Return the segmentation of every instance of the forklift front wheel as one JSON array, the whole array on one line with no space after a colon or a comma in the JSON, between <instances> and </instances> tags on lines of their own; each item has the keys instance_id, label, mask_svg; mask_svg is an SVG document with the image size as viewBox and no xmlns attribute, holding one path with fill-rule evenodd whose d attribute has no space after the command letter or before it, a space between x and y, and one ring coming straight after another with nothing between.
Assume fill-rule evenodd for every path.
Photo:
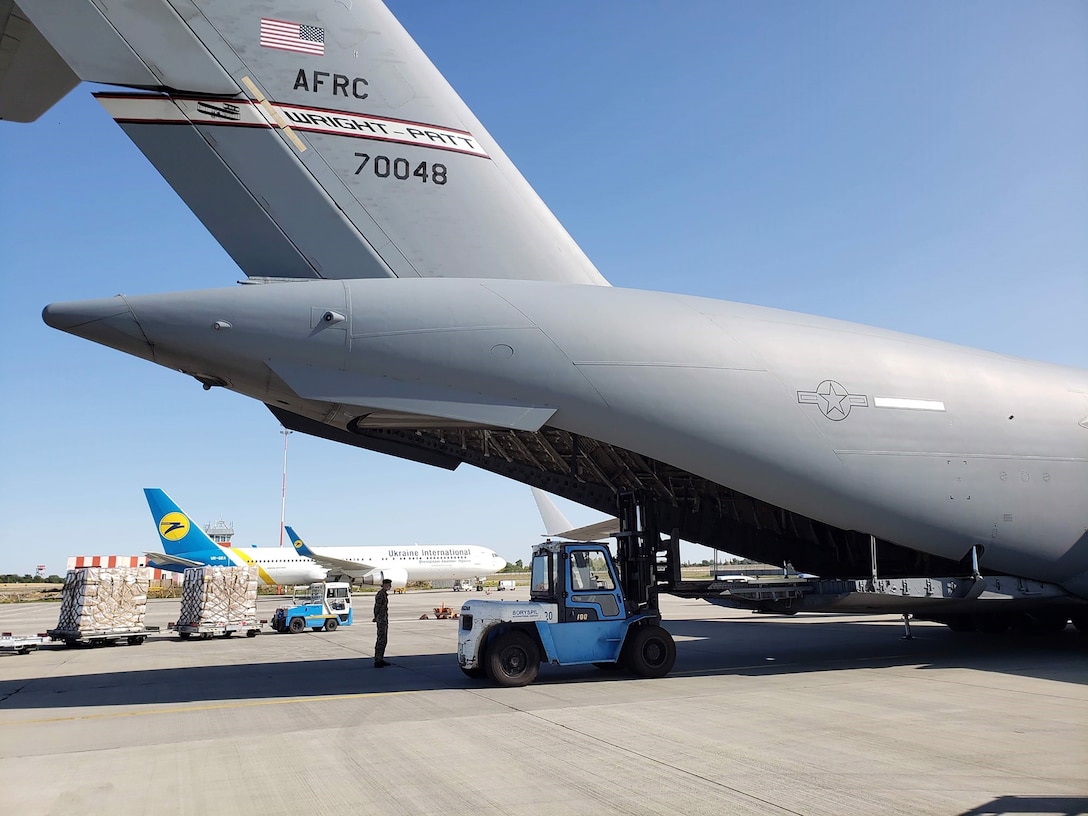
<instances>
[{"instance_id":1,"label":"forklift front wheel","mask_svg":"<svg viewBox=\"0 0 1088 816\"><path fill-rule=\"evenodd\" d=\"M519 631L509 631L501 634L488 646L486 660L487 673L496 684L508 687L525 686L532 682L538 674L540 657L536 645L528 635Z\"/></svg>"},{"instance_id":2,"label":"forklift front wheel","mask_svg":"<svg viewBox=\"0 0 1088 816\"><path fill-rule=\"evenodd\" d=\"M333 618L327 618L324 624L325 631L332 632L337 629L339 623L337 619Z\"/></svg>"},{"instance_id":3,"label":"forklift front wheel","mask_svg":"<svg viewBox=\"0 0 1088 816\"><path fill-rule=\"evenodd\" d=\"M636 676L650 678L658 678L667 675L673 667L676 659L676 648L672 636L662 627L654 625L639 626L630 635L630 640L626 647L626 662L629 670Z\"/></svg>"},{"instance_id":4,"label":"forklift front wheel","mask_svg":"<svg viewBox=\"0 0 1088 816\"><path fill-rule=\"evenodd\" d=\"M289 627L288 626L290 633L300 633L304 631L306 627L305 619L301 617L295 617L290 620Z\"/></svg>"}]
</instances>

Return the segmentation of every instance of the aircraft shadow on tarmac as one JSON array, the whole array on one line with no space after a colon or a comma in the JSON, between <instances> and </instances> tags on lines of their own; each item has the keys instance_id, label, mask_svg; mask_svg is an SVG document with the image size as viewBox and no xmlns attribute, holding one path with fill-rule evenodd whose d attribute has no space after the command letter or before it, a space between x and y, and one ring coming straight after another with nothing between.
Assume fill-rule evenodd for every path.
<instances>
[{"instance_id":1,"label":"aircraft shadow on tarmac","mask_svg":"<svg viewBox=\"0 0 1088 816\"><path fill-rule=\"evenodd\" d=\"M886 619L865 621L855 616L843 617L824 615L800 616L789 618L755 615L750 619L719 621L684 620L665 624L675 637L697 639L678 643L677 671L690 675L717 674L758 675L917 665L925 670L959 668L996 672L1034 678L1088 684L1081 662L1088 652L1088 638L1071 627L1060 633L1010 632L1000 634L956 633L941 625L912 623L912 639L904 639L904 625Z\"/></svg>"},{"instance_id":2,"label":"aircraft shadow on tarmac","mask_svg":"<svg viewBox=\"0 0 1088 816\"><path fill-rule=\"evenodd\" d=\"M750 621L683 620L666 624L679 641L674 677L750 676L915 666L925 670L959 668L1006 673L1065 682L1086 683L1082 665L1088 639L1073 631L1050 635L963 636L937 627L916 627L915 640L901 640L902 626L892 623L863 623L827 618L807 621L803 626L783 626L784 621L755 618ZM24 678L0 683L0 712L5 710L291 699L435 690L493 688L489 682L468 679L459 670L452 652L391 657L394 667L376 671L370 657L185 667ZM559 667L543 666L536 684L635 681L624 672L603 671L591 666ZM200 644L176 642L179 648L200 648ZM116 648L119 656L133 647L121 646Z\"/></svg>"},{"instance_id":3,"label":"aircraft shadow on tarmac","mask_svg":"<svg viewBox=\"0 0 1088 816\"><path fill-rule=\"evenodd\" d=\"M1017 814L1054 814L1058 816L1082 816L1088 812L1088 797L1020 796L1001 796L980 806L961 813L956 816L999 816Z\"/></svg>"}]
</instances>

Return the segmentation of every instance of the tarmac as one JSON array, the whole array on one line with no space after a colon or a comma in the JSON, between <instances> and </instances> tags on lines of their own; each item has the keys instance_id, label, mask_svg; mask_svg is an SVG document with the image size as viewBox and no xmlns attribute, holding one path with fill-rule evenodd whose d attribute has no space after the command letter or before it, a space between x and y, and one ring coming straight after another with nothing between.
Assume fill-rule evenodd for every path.
<instances>
[{"instance_id":1,"label":"tarmac","mask_svg":"<svg viewBox=\"0 0 1088 816\"><path fill-rule=\"evenodd\" d=\"M372 595L356 595L356 624L331 633L278 634L185 641L166 631L141 645L75 649L50 644L29 655L0 654L0 788L4 813L66 814L441 814L445 816L648 814L806 814L1088 814L1088 638L1072 629L1053 635L956 635L940 625L915 622L911 641L895 616L760 615L663 596L664 623L677 639L678 663L670 676L652 681L589 667L543 667L534 685L507 690L465 677L456 665L456 620L434 620L433 607L479 600L481 595L434 590L390 596L389 669L373 668ZM58 603L0 606L0 630L31 635L57 625ZM179 600L149 601L147 623L164 627L178 615ZM260 616L270 618L278 599L261 597ZM527 589L491 597L528 599Z\"/></svg>"}]
</instances>

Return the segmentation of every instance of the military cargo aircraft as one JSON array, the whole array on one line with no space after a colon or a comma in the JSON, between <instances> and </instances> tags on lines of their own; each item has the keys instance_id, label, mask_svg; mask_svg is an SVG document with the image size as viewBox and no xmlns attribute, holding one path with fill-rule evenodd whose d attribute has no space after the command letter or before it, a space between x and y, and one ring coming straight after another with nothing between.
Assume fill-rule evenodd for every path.
<instances>
[{"instance_id":1,"label":"military cargo aircraft","mask_svg":"<svg viewBox=\"0 0 1088 816\"><path fill-rule=\"evenodd\" d=\"M0 117L32 120L81 79L120 87L97 98L246 272L246 285L221 289L51 304L42 315L49 325L259 400L290 429L444 468L471 464L618 516L640 563L664 563L650 581L666 587L675 579L676 543L680 538L835 580L788 599L812 610L843 608L910 612L965 628L1003 628L1023 613L1041 625L1088 624L1088 371L1024 360L852 323L730 302L609 286L456 93L379 0L304 3L171 0L140 5L20 0L6 23L25 33L0 85L28 92L4 97Z\"/></svg>"}]
</instances>

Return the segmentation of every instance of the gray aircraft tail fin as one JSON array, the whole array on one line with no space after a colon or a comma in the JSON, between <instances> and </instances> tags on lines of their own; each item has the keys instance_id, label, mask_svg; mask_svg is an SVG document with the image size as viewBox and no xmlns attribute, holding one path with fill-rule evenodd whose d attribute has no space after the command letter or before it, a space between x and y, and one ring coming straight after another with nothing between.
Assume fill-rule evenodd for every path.
<instances>
[{"instance_id":1,"label":"gray aircraft tail fin","mask_svg":"<svg viewBox=\"0 0 1088 816\"><path fill-rule=\"evenodd\" d=\"M544 491L534 487L531 489L544 525L548 537L580 541L594 541L610 537L619 532L620 526L617 518L611 518L573 529L570 523L553 501Z\"/></svg>"},{"instance_id":2,"label":"gray aircraft tail fin","mask_svg":"<svg viewBox=\"0 0 1088 816\"><path fill-rule=\"evenodd\" d=\"M90 0L19 0L28 18L79 79L122 86L126 92L95 94L99 100L247 274L254 278L460 277L525 279L592 284L608 284L455 92L380 0L290 2L286 0L259 0L241 5L207 0L149 0L139 3L95 3Z\"/></svg>"},{"instance_id":3,"label":"gray aircraft tail fin","mask_svg":"<svg viewBox=\"0 0 1088 816\"><path fill-rule=\"evenodd\" d=\"M531 491L537 506L548 537L561 537L566 531L570 530L572 525L546 493L538 488L532 486Z\"/></svg>"}]
</instances>

